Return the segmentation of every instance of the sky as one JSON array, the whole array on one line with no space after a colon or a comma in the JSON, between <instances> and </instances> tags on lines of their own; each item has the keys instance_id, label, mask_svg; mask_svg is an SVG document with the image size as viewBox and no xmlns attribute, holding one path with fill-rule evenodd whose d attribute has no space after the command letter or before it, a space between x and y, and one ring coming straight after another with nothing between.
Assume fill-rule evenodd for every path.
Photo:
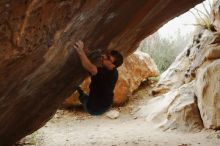
<instances>
[{"instance_id":1,"label":"sky","mask_svg":"<svg viewBox=\"0 0 220 146\"><path fill-rule=\"evenodd\" d=\"M181 34L184 35L191 32L195 29L195 26L189 24L196 24L196 20L192 13L188 12L187 12L173 19L167 23L162 27L158 30L159 34L163 37L170 37L175 36L175 34L179 28ZM214 0L208 0L210 1L206 0L202 3L204 3L206 8L209 10L210 10L209 2L211 3L212 4ZM198 9L204 12L205 11L202 4L199 4L195 7ZM196 13L196 10L192 9L189 10L194 11L192 12Z\"/></svg>"}]
</instances>

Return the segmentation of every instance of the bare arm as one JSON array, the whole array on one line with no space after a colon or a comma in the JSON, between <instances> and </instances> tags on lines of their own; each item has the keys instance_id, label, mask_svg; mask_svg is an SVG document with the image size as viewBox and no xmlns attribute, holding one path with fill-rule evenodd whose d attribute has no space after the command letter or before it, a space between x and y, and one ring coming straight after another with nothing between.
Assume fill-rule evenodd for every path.
<instances>
[{"instance_id":1,"label":"bare arm","mask_svg":"<svg viewBox=\"0 0 220 146\"><path fill-rule=\"evenodd\" d=\"M84 45L85 44L81 41L77 41L74 45L74 47L77 53L78 54L81 61L82 66L93 75L97 74L97 67L90 61L86 55L84 49L83 51Z\"/></svg>"}]
</instances>

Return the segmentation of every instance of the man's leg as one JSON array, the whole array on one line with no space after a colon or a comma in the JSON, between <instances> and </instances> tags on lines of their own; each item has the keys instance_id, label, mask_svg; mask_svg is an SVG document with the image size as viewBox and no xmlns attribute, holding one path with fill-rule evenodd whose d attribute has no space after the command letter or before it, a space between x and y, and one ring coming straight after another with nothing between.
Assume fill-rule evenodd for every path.
<instances>
[{"instance_id":1,"label":"man's leg","mask_svg":"<svg viewBox=\"0 0 220 146\"><path fill-rule=\"evenodd\" d=\"M87 109L87 107L86 109L87 105L89 97L87 94L85 94L83 90L79 87L76 88L78 89L76 89L79 94L79 99L85 110Z\"/></svg>"},{"instance_id":2,"label":"man's leg","mask_svg":"<svg viewBox=\"0 0 220 146\"><path fill-rule=\"evenodd\" d=\"M110 107L105 107L107 108L102 109L99 111L94 111L92 110L88 107L87 106L89 98L89 96L83 92L83 90L79 87L77 87L77 90L79 94L80 94L79 99L85 110L86 111L90 114L93 115L100 115L106 112Z\"/></svg>"}]
</instances>

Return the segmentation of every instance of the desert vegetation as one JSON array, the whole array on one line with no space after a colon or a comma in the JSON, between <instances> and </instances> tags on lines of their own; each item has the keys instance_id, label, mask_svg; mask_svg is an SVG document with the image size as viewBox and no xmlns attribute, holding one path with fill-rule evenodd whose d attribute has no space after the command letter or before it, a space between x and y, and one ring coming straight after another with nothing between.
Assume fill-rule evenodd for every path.
<instances>
[{"instance_id":1,"label":"desert vegetation","mask_svg":"<svg viewBox=\"0 0 220 146\"><path fill-rule=\"evenodd\" d=\"M157 32L148 37L141 42L139 48L140 50L149 54L154 60L157 65L160 72L161 73L165 71L175 59L178 54L186 47L190 39L191 38L187 35L183 35L179 32L181 31L179 30L177 31L176 31L174 36L172 37L163 37Z\"/></svg>"}]
</instances>

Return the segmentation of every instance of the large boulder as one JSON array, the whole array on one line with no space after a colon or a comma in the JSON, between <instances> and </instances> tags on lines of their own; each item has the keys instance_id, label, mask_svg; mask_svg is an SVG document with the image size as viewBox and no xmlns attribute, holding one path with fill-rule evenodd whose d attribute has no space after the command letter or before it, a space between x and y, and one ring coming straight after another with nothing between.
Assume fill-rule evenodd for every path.
<instances>
[{"instance_id":1,"label":"large boulder","mask_svg":"<svg viewBox=\"0 0 220 146\"><path fill-rule=\"evenodd\" d=\"M149 77L155 77L159 75L159 72L155 63L150 56L146 53L140 51L136 51L125 59L123 65L118 69L119 73L119 78L116 84L115 90L114 93L114 105L121 105L125 103L133 92L138 88L142 81L144 81ZM79 104L78 96L79 96L77 92L75 92L75 93L65 100L64 105L66 106L70 106L75 104ZM89 91L90 78L86 78L81 85L82 88L88 95Z\"/></svg>"},{"instance_id":2,"label":"large boulder","mask_svg":"<svg viewBox=\"0 0 220 146\"><path fill-rule=\"evenodd\" d=\"M128 57L127 58L124 63L123 65L119 70L119 79L118 81L115 89L114 104L119 105L123 104L124 102L128 100L128 97L132 95L133 91L134 91L140 86L141 82L146 80L149 77L155 77L159 75L159 72L155 63L151 57L147 54L140 51L136 51L136 52Z\"/></svg>"},{"instance_id":3,"label":"large boulder","mask_svg":"<svg viewBox=\"0 0 220 146\"><path fill-rule=\"evenodd\" d=\"M197 96L198 100L198 108L199 106L201 116L205 127L208 128L216 129L220 129L220 57L219 55L219 59L199 69L198 74L196 79L195 92Z\"/></svg>"},{"instance_id":4,"label":"large boulder","mask_svg":"<svg viewBox=\"0 0 220 146\"><path fill-rule=\"evenodd\" d=\"M110 49L120 50L125 57L136 49L137 45L142 39L155 31L161 26L172 18L182 13L202 1L198 0L167 0L131 0L127 1L123 0L87 0L67 0L1 0L0 5L0 92L0 145L9 145L43 126L54 114L60 105L88 75L82 68L76 53L72 48L73 43L78 39L82 39L90 50L88 54L94 62L96 58L92 52L99 49L102 53Z\"/></svg>"}]
</instances>

